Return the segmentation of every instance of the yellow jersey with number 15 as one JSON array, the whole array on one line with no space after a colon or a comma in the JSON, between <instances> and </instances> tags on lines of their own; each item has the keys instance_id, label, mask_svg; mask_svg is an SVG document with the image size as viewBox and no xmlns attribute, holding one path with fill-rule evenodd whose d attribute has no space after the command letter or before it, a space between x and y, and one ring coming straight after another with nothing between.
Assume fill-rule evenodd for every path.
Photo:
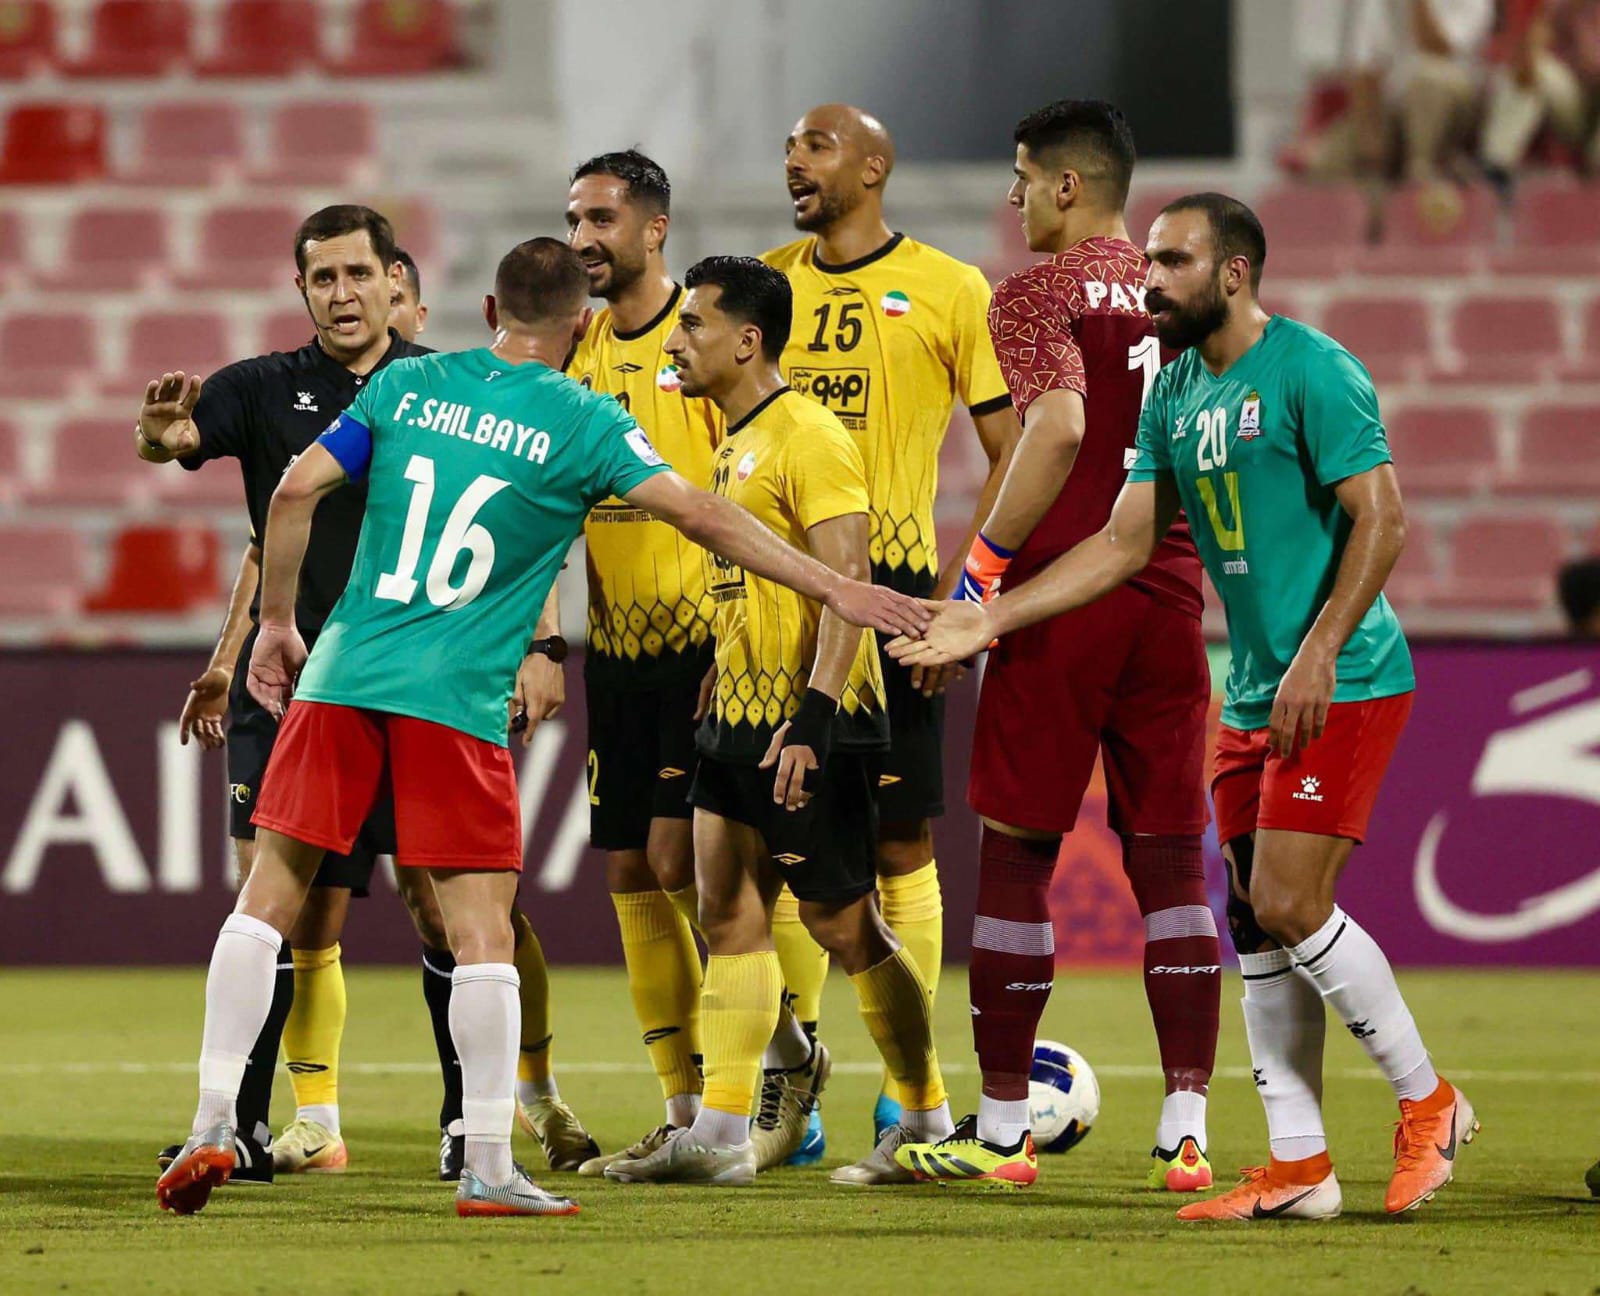
<instances>
[{"instance_id":1,"label":"yellow jersey with number 15","mask_svg":"<svg viewBox=\"0 0 1600 1296\"><path fill-rule=\"evenodd\" d=\"M768 251L761 259L786 273L794 293L793 328L781 362L785 378L796 391L826 406L862 443L871 497L871 556L875 582L922 596L932 591L939 572L934 516L939 454L957 397L977 415L1005 407L1011 400L987 330L990 287L980 270L898 233L880 249L847 265L818 261L814 236Z\"/></svg>"},{"instance_id":2,"label":"yellow jersey with number 15","mask_svg":"<svg viewBox=\"0 0 1600 1296\"><path fill-rule=\"evenodd\" d=\"M586 670L598 671L616 688L649 688L705 673L714 606L705 588L703 551L667 523L615 497L596 505L585 522L590 592ZM567 374L593 390L613 396L638 422L667 464L697 487L709 485L713 455L722 436L723 416L709 400L684 398L676 369L662 347L676 324L683 291L677 285L663 310L641 329L625 333L616 329L609 308L597 312L567 367Z\"/></svg>"}]
</instances>

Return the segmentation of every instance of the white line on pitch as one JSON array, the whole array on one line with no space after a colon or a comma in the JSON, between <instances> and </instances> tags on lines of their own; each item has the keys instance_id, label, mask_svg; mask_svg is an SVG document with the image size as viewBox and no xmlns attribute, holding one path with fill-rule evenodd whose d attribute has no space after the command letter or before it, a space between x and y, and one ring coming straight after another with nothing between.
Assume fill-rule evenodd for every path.
<instances>
[{"instance_id":1,"label":"white line on pitch","mask_svg":"<svg viewBox=\"0 0 1600 1296\"><path fill-rule=\"evenodd\" d=\"M59 1075L165 1075L194 1074L195 1062L161 1062L128 1062L0 1063L0 1076ZM1600 1070L1451 1069L1450 1078L1464 1082L1545 1083L1600 1083ZM341 1065L343 1073L359 1075L428 1075L438 1073L437 1061L395 1061L387 1062L348 1062ZM557 1075L652 1075L653 1067L643 1062L561 1062L556 1066ZM1108 1064L1094 1067L1098 1075L1110 1078L1155 1079L1163 1074L1156 1066ZM837 1074L876 1075L883 1069L878 1062L840 1060L831 1068ZM1346 1080L1382 1080L1382 1076L1373 1068L1340 1068L1327 1073L1330 1077ZM972 1063L941 1063L943 1074L954 1076L974 1075L978 1070ZM1224 1066L1214 1073L1217 1079L1234 1080L1251 1078L1249 1068Z\"/></svg>"}]
</instances>

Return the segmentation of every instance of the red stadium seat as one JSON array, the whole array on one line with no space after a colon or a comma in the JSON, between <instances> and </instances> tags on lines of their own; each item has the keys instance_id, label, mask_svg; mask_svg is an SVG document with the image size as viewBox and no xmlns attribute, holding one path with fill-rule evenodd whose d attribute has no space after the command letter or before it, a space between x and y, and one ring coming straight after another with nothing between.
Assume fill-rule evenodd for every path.
<instances>
[{"instance_id":1,"label":"red stadium seat","mask_svg":"<svg viewBox=\"0 0 1600 1296\"><path fill-rule=\"evenodd\" d=\"M1439 558L1438 540L1427 520L1414 514L1408 517L1405 544L1399 559L1383 589L1402 616L1408 608L1426 604L1440 584L1442 568ZM1402 476L1402 486L1410 485L1408 480Z\"/></svg>"},{"instance_id":2,"label":"red stadium seat","mask_svg":"<svg viewBox=\"0 0 1600 1296\"><path fill-rule=\"evenodd\" d=\"M1357 259L1357 268L1365 273L1416 276L1463 273L1482 260L1494 238L1497 215L1496 198L1486 187L1460 187L1436 184L1403 188L1394 192L1386 202L1382 245L1364 250Z\"/></svg>"},{"instance_id":3,"label":"red stadium seat","mask_svg":"<svg viewBox=\"0 0 1600 1296\"><path fill-rule=\"evenodd\" d=\"M303 304L274 310L262 321L255 349L260 355L276 351L295 351L307 344L315 336L315 330Z\"/></svg>"},{"instance_id":4,"label":"red stadium seat","mask_svg":"<svg viewBox=\"0 0 1600 1296\"><path fill-rule=\"evenodd\" d=\"M150 105L141 115L138 159L131 171L121 177L125 182L164 185L213 186L225 180L242 165L245 153L245 129L243 111L236 103L227 100L164 102Z\"/></svg>"},{"instance_id":5,"label":"red stadium seat","mask_svg":"<svg viewBox=\"0 0 1600 1296\"><path fill-rule=\"evenodd\" d=\"M1255 209L1267 235L1268 273L1274 278L1326 279L1343 274L1365 239L1372 216L1368 197L1355 186L1322 186L1302 185L1276 189L1263 195Z\"/></svg>"},{"instance_id":6,"label":"red stadium seat","mask_svg":"<svg viewBox=\"0 0 1600 1296\"><path fill-rule=\"evenodd\" d=\"M1126 224L1131 241L1142 250L1145 246L1150 228L1155 218L1168 203L1193 191L1187 188L1168 187L1137 189L1133 192L1125 209Z\"/></svg>"},{"instance_id":7,"label":"red stadium seat","mask_svg":"<svg viewBox=\"0 0 1600 1296\"><path fill-rule=\"evenodd\" d=\"M1432 346L1427 312L1420 302L1410 297L1338 299L1327 306L1323 317L1322 330L1342 344L1365 364L1377 382L1401 381L1415 377L1430 357Z\"/></svg>"},{"instance_id":8,"label":"red stadium seat","mask_svg":"<svg viewBox=\"0 0 1600 1296\"><path fill-rule=\"evenodd\" d=\"M1563 362L1563 342L1557 303L1547 296L1508 297L1487 295L1470 297L1457 302L1450 316L1449 333L1454 354L1449 362L1435 368L1434 380L1481 384L1536 381Z\"/></svg>"},{"instance_id":9,"label":"red stadium seat","mask_svg":"<svg viewBox=\"0 0 1600 1296\"><path fill-rule=\"evenodd\" d=\"M1592 405L1542 405L1527 409L1522 415L1516 468L1505 476L1501 489L1527 494L1570 495L1600 500L1600 406Z\"/></svg>"},{"instance_id":10,"label":"red stadium seat","mask_svg":"<svg viewBox=\"0 0 1600 1296\"><path fill-rule=\"evenodd\" d=\"M17 277L26 265L28 260L28 249L25 223L20 213L11 208L0 208L0 282Z\"/></svg>"},{"instance_id":11,"label":"red stadium seat","mask_svg":"<svg viewBox=\"0 0 1600 1296\"><path fill-rule=\"evenodd\" d=\"M1519 194L1514 227L1514 247L1495 252L1492 263L1497 272L1571 277L1600 270L1600 189L1590 186L1546 186Z\"/></svg>"},{"instance_id":12,"label":"red stadium seat","mask_svg":"<svg viewBox=\"0 0 1600 1296\"><path fill-rule=\"evenodd\" d=\"M50 616L70 614L78 607L87 558L85 540L76 528L60 526L33 527L0 524L0 568L7 576L0 584L0 614L11 616Z\"/></svg>"},{"instance_id":13,"label":"red stadium seat","mask_svg":"<svg viewBox=\"0 0 1600 1296\"><path fill-rule=\"evenodd\" d=\"M35 274L34 285L44 290L87 293L130 292L154 284L167 257L168 237L167 218L156 208L83 208L74 215L67 237L65 252L57 269Z\"/></svg>"},{"instance_id":14,"label":"red stadium seat","mask_svg":"<svg viewBox=\"0 0 1600 1296\"><path fill-rule=\"evenodd\" d=\"M204 220L200 238L200 254L196 266L174 272L173 279L176 287L198 291L258 290L275 288L291 289L294 266L292 258L293 235L304 215L297 209L282 205L242 204L215 207Z\"/></svg>"},{"instance_id":15,"label":"red stadium seat","mask_svg":"<svg viewBox=\"0 0 1600 1296\"><path fill-rule=\"evenodd\" d=\"M1402 486L1407 494L1472 494L1484 488L1495 476L1499 460L1498 438L1492 414L1480 407L1441 406L1404 409L1388 421L1388 432Z\"/></svg>"},{"instance_id":16,"label":"red stadium seat","mask_svg":"<svg viewBox=\"0 0 1600 1296\"><path fill-rule=\"evenodd\" d=\"M172 508L180 515L191 509L212 509L236 514L245 504L243 482L237 462L219 458L191 472L173 464L155 474L154 488L159 502Z\"/></svg>"},{"instance_id":17,"label":"red stadium seat","mask_svg":"<svg viewBox=\"0 0 1600 1296\"><path fill-rule=\"evenodd\" d=\"M92 320L86 312L53 313L27 312L9 315L0 324L0 353L6 360L0 367L0 396L24 399L61 400L92 377L99 363Z\"/></svg>"},{"instance_id":18,"label":"red stadium seat","mask_svg":"<svg viewBox=\"0 0 1600 1296\"><path fill-rule=\"evenodd\" d=\"M189 59L190 12L186 0L101 0L90 19L90 49L84 58L61 67L69 77L160 77Z\"/></svg>"},{"instance_id":19,"label":"red stadium seat","mask_svg":"<svg viewBox=\"0 0 1600 1296\"><path fill-rule=\"evenodd\" d=\"M396 76L439 71L458 66L461 60L456 40L454 7L445 0L359 0L352 17L350 52L346 57L328 62L329 71L354 76Z\"/></svg>"},{"instance_id":20,"label":"red stadium seat","mask_svg":"<svg viewBox=\"0 0 1600 1296\"><path fill-rule=\"evenodd\" d=\"M312 0L228 0L219 17L218 47L215 53L195 66L195 73L203 77L281 77L290 75L315 62L318 48L318 15Z\"/></svg>"},{"instance_id":21,"label":"red stadium seat","mask_svg":"<svg viewBox=\"0 0 1600 1296\"><path fill-rule=\"evenodd\" d=\"M1552 604L1555 572L1565 557L1566 539L1560 523L1544 517L1518 518L1476 517L1459 524L1451 540L1451 574L1433 601L1440 605L1461 608L1495 608L1538 609Z\"/></svg>"},{"instance_id":22,"label":"red stadium seat","mask_svg":"<svg viewBox=\"0 0 1600 1296\"><path fill-rule=\"evenodd\" d=\"M56 59L56 36L54 6L45 0L7 0L0 8L0 79L17 80L47 70Z\"/></svg>"},{"instance_id":23,"label":"red stadium seat","mask_svg":"<svg viewBox=\"0 0 1600 1296\"><path fill-rule=\"evenodd\" d=\"M0 157L0 184L61 184L101 179L106 175L106 122L104 110L99 105L67 102L39 102L14 105L6 117L3 153Z\"/></svg>"},{"instance_id":24,"label":"red stadium seat","mask_svg":"<svg viewBox=\"0 0 1600 1296\"><path fill-rule=\"evenodd\" d=\"M237 358L230 343L230 325L221 312L190 310L151 310L137 315L128 324L126 357L121 375L103 380L100 387L105 396L132 401L142 394L148 382L164 372L178 370L204 377Z\"/></svg>"},{"instance_id":25,"label":"red stadium seat","mask_svg":"<svg viewBox=\"0 0 1600 1296\"><path fill-rule=\"evenodd\" d=\"M187 0L101 0L91 15L90 51L84 58L62 67L67 76L129 78L162 76L188 60L191 34L191 14Z\"/></svg>"},{"instance_id":26,"label":"red stadium seat","mask_svg":"<svg viewBox=\"0 0 1600 1296\"><path fill-rule=\"evenodd\" d=\"M98 507L124 505L153 498L156 476L163 467L140 461L134 448L131 416L68 418L56 427L52 443L52 468L45 481L27 489L28 502L41 507Z\"/></svg>"},{"instance_id":27,"label":"red stadium seat","mask_svg":"<svg viewBox=\"0 0 1600 1296\"><path fill-rule=\"evenodd\" d=\"M19 434L14 424L8 420L0 420L0 505L8 506L14 503L22 487L22 459Z\"/></svg>"},{"instance_id":28,"label":"red stadium seat","mask_svg":"<svg viewBox=\"0 0 1600 1296\"><path fill-rule=\"evenodd\" d=\"M360 101L300 101L283 104L276 111L272 124L271 163L251 177L261 184L298 186L332 184L348 187L369 184L377 177L376 135L371 106Z\"/></svg>"},{"instance_id":29,"label":"red stadium seat","mask_svg":"<svg viewBox=\"0 0 1600 1296\"><path fill-rule=\"evenodd\" d=\"M123 529L113 540L109 573L101 588L83 601L85 610L94 612L151 613L182 613L215 601L220 595L219 561L220 543L216 532L205 526L142 526Z\"/></svg>"}]
</instances>

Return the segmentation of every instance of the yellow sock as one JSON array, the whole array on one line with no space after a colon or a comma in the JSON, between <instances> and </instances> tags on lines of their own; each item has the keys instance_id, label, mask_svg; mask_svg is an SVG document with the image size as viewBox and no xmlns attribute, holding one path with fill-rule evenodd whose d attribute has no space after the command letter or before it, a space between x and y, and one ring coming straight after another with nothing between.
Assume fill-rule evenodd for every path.
<instances>
[{"instance_id":1,"label":"yellow sock","mask_svg":"<svg viewBox=\"0 0 1600 1296\"><path fill-rule=\"evenodd\" d=\"M906 1110L921 1111L936 1108L947 1099L932 1034L929 994L907 951L903 947L886 960L850 978L859 998L861 1015L900 1094L900 1100Z\"/></svg>"},{"instance_id":2,"label":"yellow sock","mask_svg":"<svg viewBox=\"0 0 1600 1296\"><path fill-rule=\"evenodd\" d=\"M691 883L683 888L665 893L675 908L695 931L699 931L698 902L697 884Z\"/></svg>"},{"instance_id":3,"label":"yellow sock","mask_svg":"<svg viewBox=\"0 0 1600 1296\"><path fill-rule=\"evenodd\" d=\"M829 957L810 935L800 920L797 900L786 885L779 896L773 913L772 934L783 975L785 988L792 998L793 1010L797 1020L812 1027L819 1021L821 998L829 966Z\"/></svg>"},{"instance_id":4,"label":"yellow sock","mask_svg":"<svg viewBox=\"0 0 1600 1296\"><path fill-rule=\"evenodd\" d=\"M723 1112L748 1115L752 1112L760 1073L763 1053L776 1025L783 988L782 971L775 951L729 956L711 956L707 962L702 995L702 1016L705 1045L705 1086L702 1105Z\"/></svg>"},{"instance_id":5,"label":"yellow sock","mask_svg":"<svg viewBox=\"0 0 1600 1296\"><path fill-rule=\"evenodd\" d=\"M293 949L294 1001L284 1025L282 1043L298 1107L338 1105L338 1073L340 1046L347 1013L347 1002L339 943L328 948L320 950Z\"/></svg>"},{"instance_id":6,"label":"yellow sock","mask_svg":"<svg viewBox=\"0 0 1600 1296\"><path fill-rule=\"evenodd\" d=\"M518 1080L526 1083L547 1084L552 1073L551 1049L552 1035L548 969L541 945L529 921L519 908L512 908L511 920L515 938L513 961L520 977L521 1034L518 1065Z\"/></svg>"},{"instance_id":7,"label":"yellow sock","mask_svg":"<svg viewBox=\"0 0 1600 1296\"><path fill-rule=\"evenodd\" d=\"M701 961L693 934L674 897L660 891L613 893L611 898L617 913L630 992L643 1037L665 1098L701 1092L702 1083L696 1057L700 1050Z\"/></svg>"},{"instance_id":8,"label":"yellow sock","mask_svg":"<svg viewBox=\"0 0 1600 1296\"><path fill-rule=\"evenodd\" d=\"M917 969L928 991L930 1008L936 996L942 963L942 899L936 863L930 860L928 864L908 874L900 876L880 876L878 880L879 903L884 920L898 936ZM892 1078L885 1075L883 1092L897 1101L899 1096Z\"/></svg>"}]
</instances>

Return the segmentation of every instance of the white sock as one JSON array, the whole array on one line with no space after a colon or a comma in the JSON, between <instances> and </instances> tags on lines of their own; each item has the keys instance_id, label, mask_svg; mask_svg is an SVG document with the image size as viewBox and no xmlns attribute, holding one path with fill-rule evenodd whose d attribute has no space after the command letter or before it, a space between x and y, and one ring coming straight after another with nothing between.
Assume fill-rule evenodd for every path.
<instances>
[{"instance_id":1,"label":"white sock","mask_svg":"<svg viewBox=\"0 0 1600 1296\"><path fill-rule=\"evenodd\" d=\"M690 1128L690 1135L696 1143L709 1149L738 1147L748 1143L750 1138L750 1121L747 1115L726 1112L702 1105Z\"/></svg>"},{"instance_id":2,"label":"white sock","mask_svg":"<svg viewBox=\"0 0 1600 1296\"><path fill-rule=\"evenodd\" d=\"M197 1134L219 1122L236 1123L236 1099L251 1050L270 1010L282 937L273 926L243 913L232 913L224 921L215 944L206 982L205 1015L199 1064L199 1101L191 1132Z\"/></svg>"},{"instance_id":3,"label":"white sock","mask_svg":"<svg viewBox=\"0 0 1600 1296\"><path fill-rule=\"evenodd\" d=\"M525 1081L519 1078L515 1087L518 1100L525 1106L539 1099L557 1101L561 1096L555 1079L553 1075L547 1078Z\"/></svg>"},{"instance_id":4,"label":"white sock","mask_svg":"<svg viewBox=\"0 0 1600 1296\"><path fill-rule=\"evenodd\" d=\"M1203 1154L1207 1146L1206 1120L1207 1100L1206 1095L1195 1091L1177 1091L1166 1095L1163 1101L1156 1137L1157 1148L1176 1150L1185 1136L1194 1138Z\"/></svg>"},{"instance_id":5,"label":"white sock","mask_svg":"<svg viewBox=\"0 0 1600 1296\"><path fill-rule=\"evenodd\" d=\"M520 1030L519 975L511 963L458 964L451 975L453 984L449 1015L451 1035L461 1062L466 1168L486 1184L499 1185L508 1181L514 1172L510 1144L515 1112L515 1086Z\"/></svg>"},{"instance_id":6,"label":"white sock","mask_svg":"<svg viewBox=\"0 0 1600 1296\"><path fill-rule=\"evenodd\" d=\"M1029 1105L1027 1100L1000 1100L980 1093L977 1127L978 1137L987 1142L1005 1147L1013 1146L1030 1127Z\"/></svg>"},{"instance_id":7,"label":"white sock","mask_svg":"<svg viewBox=\"0 0 1600 1296\"><path fill-rule=\"evenodd\" d=\"M1255 1083L1265 1111L1272 1154L1281 1160L1298 1160L1327 1150L1321 1110L1323 1048L1326 1030L1326 1009L1313 984L1297 973L1287 950L1279 949L1260 954L1238 955L1244 982L1243 1010Z\"/></svg>"},{"instance_id":8,"label":"white sock","mask_svg":"<svg viewBox=\"0 0 1600 1296\"><path fill-rule=\"evenodd\" d=\"M792 1070L806 1065L811 1059L814 1045L786 1003L781 1007L776 1027L763 1056L763 1068L767 1070Z\"/></svg>"},{"instance_id":9,"label":"white sock","mask_svg":"<svg viewBox=\"0 0 1600 1296\"><path fill-rule=\"evenodd\" d=\"M297 1107L297 1119L313 1121L323 1126L337 1137L341 1132L340 1127L339 1108L337 1104L315 1104Z\"/></svg>"},{"instance_id":10,"label":"white sock","mask_svg":"<svg viewBox=\"0 0 1600 1296\"><path fill-rule=\"evenodd\" d=\"M1378 944L1336 904L1326 924L1306 940L1288 952L1374 1061L1401 1100L1426 1098L1439 1083L1413 1018L1402 997L1390 965Z\"/></svg>"},{"instance_id":11,"label":"white sock","mask_svg":"<svg viewBox=\"0 0 1600 1296\"><path fill-rule=\"evenodd\" d=\"M697 1093L683 1093L674 1095L666 1100L666 1123L675 1128L688 1128L693 1124L701 1109L701 1095Z\"/></svg>"},{"instance_id":12,"label":"white sock","mask_svg":"<svg viewBox=\"0 0 1600 1296\"><path fill-rule=\"evenodd\" d=\"M954 1126L947 1100L934 1109L919 1110L902 1109L900 1123L912 1133L918 1142L938 1142L953 1132Z\"/></svg>"}]
</instances>

